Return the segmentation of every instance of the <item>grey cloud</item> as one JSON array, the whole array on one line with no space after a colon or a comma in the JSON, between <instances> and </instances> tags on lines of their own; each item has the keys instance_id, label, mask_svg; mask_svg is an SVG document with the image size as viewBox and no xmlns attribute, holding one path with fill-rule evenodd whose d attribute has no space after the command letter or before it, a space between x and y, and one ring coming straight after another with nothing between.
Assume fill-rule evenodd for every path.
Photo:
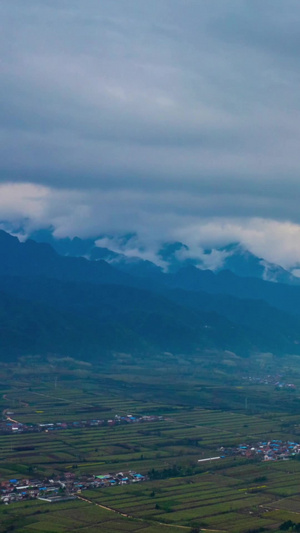
<instances>
[{"instance_id":1,"label":"grey cloud","mask_svg":"<svg viewBox=\"0 0 300 533\"><path fill-rule=\"evenodd\" d=\"M234 8L223 11L222 15L211 22L211 27L219 37L225 40L229 43L235 44L239 43L250 48L258 49L269 54L274 62L278 61L287 60L287 58L296 59L298 56L300 45L299 25L300 21L299 3L295 0L286 0L283 5L282 0L265 0L262 2L259 0L248 0L235 3Z\"/></svg>"},{"instance_id":2,"label":"grey cloud","mask_svg":"<svg viewBox=\"0 0 300 533\"><path fill-rule=\"evenodd\" d=\"M281 220L277 221L266 218L266 209L263 217L258 214L262 212L261 205L257 210L257 217L250 216L250 212L243 212L247 207L246 199L236 197L237 210L222 216L223 199L212 196L200 203L193 196L181 193L165 195L153 193L149 196L135 191L119 190L117 195L112 191L71 191L67 189L56 190L34 185L16 184L0 185L0 212L3 218L1 226L22 235L30 233L34 229L52 226L57 237L73 236L77 235L83 237L92 236L96 237L103 233L111 235L114 243L120 247L119 235L131 233L136 236L121 249L129 256L135 255L158 262L156 254L162 243L168 241L182 241L189 245L193 257L203 258L203 248L221 246L233 241L239 241L254 253L270 261L277 262L285 267L292 267L300 263L300 226ZM212 266L223 259L217 255L209 257ZM219 216L212 216L214 202L220 208ZM296 209L297 198L293 204Z\"/></svg>"},{"instance_id":3,"label":"grey cloud","mask_svg":"<svg viewBox=\"0 0 300 533\"><path fill-rule=\"evenodd\" d=\"M300 6L297 0L218 0L101 0L28 0L4 0L0 6L1 35L0 92L0 182L27 183L44 186L48 193L35 201L41 206L39 214L33 213L32 202L23 206L19 214L30 225L51 223L61 233L99 234L107 231L137 231L149 239L152 228L155 236L176 237L180 230L207 219L239 220L234 227L244 227L248 220L261 219L300 222L297 201L300 191L299 169L300 111L298 54L300 45L299 30Z\"/></svg>"}]
</instances>

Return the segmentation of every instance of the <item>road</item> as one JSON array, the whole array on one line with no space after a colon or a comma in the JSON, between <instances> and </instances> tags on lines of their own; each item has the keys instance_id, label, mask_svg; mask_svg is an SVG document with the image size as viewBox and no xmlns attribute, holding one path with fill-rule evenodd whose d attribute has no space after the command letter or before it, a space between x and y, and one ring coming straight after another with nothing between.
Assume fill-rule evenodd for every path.
<instances>
[{"instance_id":1,"label":"road","mask_svg":"<svg viewBox=\"0 0 300 533\"><path fill-rule=\"evenodd\" d=\"M84 496L78 495L76 496L81 500L99 507L103 509L117 514L124 517L136 520L137 521L153 525L157 525L165 527L169 527L181 529L190 531L191 529L190 527L173 524L169 524L163 523L157 521L153 521L145 520L141 518L137 518L131 515L124 513L113 508L108 507L83 497ZM213 533L225 533L224 530L219 530L205 529L201 528L201 531L207 531Z\"/></svg>"}]
</instances>

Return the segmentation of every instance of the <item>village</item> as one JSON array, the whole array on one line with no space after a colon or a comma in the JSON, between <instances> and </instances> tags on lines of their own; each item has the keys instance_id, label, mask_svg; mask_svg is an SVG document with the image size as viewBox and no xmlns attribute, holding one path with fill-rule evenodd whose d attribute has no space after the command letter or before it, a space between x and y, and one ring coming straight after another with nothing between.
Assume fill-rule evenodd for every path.
<instances>
[{"instance_id":1,"label":"village","mask_svg":"<svg viewBox=\"0 0 300 533\"><path fill-rule=\"evenodd\" d=\"M104 426L113 426L123 424L127 424L157 422L165 420L162 416L149 415L135 416L129 414L125 416L115 415L115 417L107 420L97 419L93 419L78 421L46 423L32 424L24 424L10 418L15 414L11 411L6 412L5 419L0 422L0 434L12 434L38 432L48 432L60 430L75 429L88 428Z\"/></svg>"},{"instance_id":2,"label":"village","mask_svg":"<svg viewBox=\"0 0 300 533\"><path fill-rule=\"evenodd\" d=\"M276 375L256 376L245 376L242 378L244 381L248 381L251 384L257 384L264 385L273 386L277 389L284 389L295 390L297 386L293 383L289 383L287 382L283 379L283 375L279 374Z\"/></svg>"},{"instance_id":3,"label":"village","mask_svg":"<svg viewBox=\"0 0 300 533\"><path fill-rule=\"evenodd\" d=\"M76 477L74 473L66 472L62 478L44 479L43 480L37 479L12 479L0 482L0 499L1 503L8 505L8 504L27 500L37 499L51 503L75 499L79 496L82 491L89 489L94 489L138 483L145 481L147 477L133 471L112 474L85 476Z\"/></svg>"},{"instance_id":4,"label":"village","mask_svg":"<svg viewBox=\"0 0 300 533\"><path fill-rule=\"evenodd\" d=\"M254 444L241 444L236 447L230 448L221 447L219 450L223 453L222 458L234 456L242 456L250 459L255 457L260 458L265 461L287 460L295 456L300 453L300 444L294 442L278 440L274 439L275 440L261 442Z\"/></svg>"}]
</instances>

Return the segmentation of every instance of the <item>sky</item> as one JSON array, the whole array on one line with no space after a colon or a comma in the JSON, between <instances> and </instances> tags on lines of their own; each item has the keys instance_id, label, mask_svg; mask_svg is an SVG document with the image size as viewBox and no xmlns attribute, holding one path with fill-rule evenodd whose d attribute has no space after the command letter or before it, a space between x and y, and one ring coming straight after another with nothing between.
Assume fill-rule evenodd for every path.
<instances>
[{"instance_id":1,"label":"sky","mask_svg":"<svg viewBox=\"0 0 300 533\"><path fill-rule=\"evenodd\" d=\"M121 235L128 232L137 234L135 246L150 259L163 241L179 240L188 244L194 253L208 246L215 247L238 241L255 253L288 268L300 263L300 90L300 2L296 0L100 0L1 0L0 9L0 219L2 226L29 234L35 229L52 227L56 237L73 236Z\"/></svg>"}]
</instances>

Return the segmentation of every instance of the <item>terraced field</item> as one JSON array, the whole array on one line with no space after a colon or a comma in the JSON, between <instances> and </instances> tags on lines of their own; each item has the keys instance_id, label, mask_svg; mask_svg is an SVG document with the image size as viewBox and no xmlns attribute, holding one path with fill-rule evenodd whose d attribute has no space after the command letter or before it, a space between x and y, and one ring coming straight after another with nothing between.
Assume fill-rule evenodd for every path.
<instances>
[{"instance_id":1,"label":"terraced field","mask_svg":"<svg viewBox=\"0 0 300 533\"><path fill-rule=\"evenodd\" d=\"M295 495L299 493L300 473L297 462L294 472L282 471L281 464L271 464L263 463L250 466L225 468L214 473L209 471L200 475L148 483L138 490L134 486L98 491L90 492L86 494L89 499L133 516L173 524L178 524L193 527L221 529L227 531L242 531L261 527L274 528L280 525L281 516L270 512L274 508L300 512L300 498ZM294 487L294 497L285 499L278 496L276 490L283 487ZM300 513L298 519L300 523Z\"/></svg>"},{"instance_id":2,"label":"terraced field","mask_svg":"<svg viewBox=\"0 0 300 533\"><path fill-rule=\"evenodd\" d=\"M49 506L49 504L35 501L26 504L22 503L12 505L8 508L0 507L0 529L1 533L7 533L13 523L14 531L26 533L60 533L71 532L106 533L131 532L143 531L143 533L179 533L180 529L176 527L170 528L149 522L127 518L81 500L70 502L58 503L53 506Z\"/></svg>"},{"instance_id":3,"label":"terraced field","mask_svg":"<svg viewBox=\"0 0 300 533\"><path fill-rule=\"evenodd\" d=\"M297 405L298 395L271 390L265 408L245 409L245 397L255 405L260 405L267 392L260 387L255 400L255 387L235 385L233 378L229 378L228 389L224 394L224 376L219 387L209 378L196 373L188 382L188 375L174 377L170 368L160 371L133 368L131 373L112 373L111 369L94 371L61 370L57 380L57 371L49 366L38 373L22 367L10 377L9 371L1 385L1 408L4 414L9 411L13 419L26 423L68 422L92 419L114 419L115 415L162 415L164 419L160 421L0 436L0 481L13 477L50 476L69 471L82 475L135 470L148 476L149 480L142 484L85 491L81 496L87 501L79 500L56 505L32 501L0 507L0 532L5 533L11 525L18 532L32 533L38 531L57 533L75 531L100 532L144 531L148 533L204 529L236 533L265 529L275 531L285 519L300 523L300 461L292 461L263 463L239 457L234 457L201 463L197 460L223 455L218 448L236 445L242 442L253 443L270 438L299 439L300 418L292 406ZM233 399L231 407L225 408L218 399L222 394ZM275 410L281 399L287 407L287 412ZM171 375L172 386L167 385Z\"/></svg>"},{"instance_id":4,"label":"terraced field","mask_svg":"<svg viewBox=\"0 0 300 533\"><path fill-rule=\"evenodd\" d=\"M0 467L17 469L19 464L25 466L34 465L49 470L59 471L75 466L83 472L94 473L96 466L99 473L105 472L108 467L128 470L130 468L147 472L153 468L161 470L174 464L185 465L193 464L195 469L198 459L215 456L220 446L232 446L246 439L253 442L266 438L271 431L274 439L282 434L275 430L278 426L278 418L270 421L258 416L250 416L227 412L205 410L196 408L191 411L182 407L176 411L168 412L169 406L159 404L158 409L165 412L165 419L159 422L131 424L109 427L86 428L6 436L0 436L1 453L0 458ZM25 396L28 407L13 410L15 419L23 422L31 416L26 411L38 411L39 420L46 422L50 420L57 421L67 421L63 410L58 412L57 397L47 398L29 393ZM114 418L115 414L132 413L140 414L157 412L156 404L142 405L132 402L125 404L120 401L114 400L108 415ZM59 398L64 393L66 407L75 421L82 419L82 403L73 400L79 395L75 392L58 390ZM13 394L9 394L7 398L13 398Z\"/></svg>"}]
</instances>

